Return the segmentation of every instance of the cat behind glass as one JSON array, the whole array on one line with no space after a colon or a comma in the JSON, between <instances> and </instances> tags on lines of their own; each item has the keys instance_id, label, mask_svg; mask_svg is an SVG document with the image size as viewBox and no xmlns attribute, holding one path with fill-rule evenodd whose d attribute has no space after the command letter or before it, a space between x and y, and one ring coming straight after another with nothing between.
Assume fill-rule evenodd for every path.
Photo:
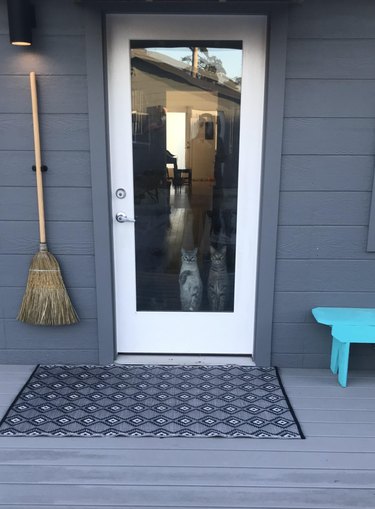
<instances>
[{"instance_id":1,"label":"cat behind glass","mask_svg":"<svg viewBox=\"0 0 375 509\"><path fill-rule=\"evenodd\" d=\"M215 249L211 244L210 249L211 264L208 277L207 294L210 311L224 311L226 305L228 294L228 277L226 259L226 255L227 247L225 246Z\"/></svg>"},{"instance_id":2,"label":"cat behind glass","mask_svg":"<svg viewBox=\"0 0 375 509\"><path fill-rule=\"evenodd\" d=\"M181 252L181 266L179 278L181 307L182 311L198 311L200 308L202 300L202 282L199 271L197 260L197 248L190 250L186 250L182 247Z\"/></svg>"}]
</instances>

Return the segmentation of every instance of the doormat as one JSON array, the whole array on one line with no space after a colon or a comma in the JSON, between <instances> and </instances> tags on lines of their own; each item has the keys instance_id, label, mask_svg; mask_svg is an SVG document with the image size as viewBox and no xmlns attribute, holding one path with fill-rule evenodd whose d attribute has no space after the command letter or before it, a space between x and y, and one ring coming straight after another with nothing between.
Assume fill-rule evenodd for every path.
<instances>
[{"instance_id":1,"label":"doormat","mask_svg":"<svg viewBox=\"0 0 375 509\"><path fill-rule=\"evenodd\" d=\"M263 368L234 365L207 365L203 366L181 365L132 365L86 366L40 365L35 370L0 423L0 436L134 436L177 437L217 437L278 438L299 439L304 437L281 383L276 368Z\"/></svg>"}]
</instances>

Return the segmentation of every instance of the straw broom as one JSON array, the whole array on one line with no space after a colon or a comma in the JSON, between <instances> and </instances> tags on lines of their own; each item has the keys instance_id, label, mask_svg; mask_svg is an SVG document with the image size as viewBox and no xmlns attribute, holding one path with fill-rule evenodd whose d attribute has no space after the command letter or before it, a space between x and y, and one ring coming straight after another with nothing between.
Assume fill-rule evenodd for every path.
<instances>
[{"instance_id":1,"label":"straw broom","mask_svg":"<svg viewBox=\"0 0 375 509\"><path fill-rule=\"evenodd\" d=\"M38 112L36 81L35 72L30 72L30 78L35 157L38 211L39 221L40 249L34 256L31 263L25 292L20 310L17 319L23 322L36 325L67 325L77 323L79 319L73 307L63 281L59 265L56 259L48 250L46 240L42 174L41 169L41 155Z\"/></svg>"}]
</instances>

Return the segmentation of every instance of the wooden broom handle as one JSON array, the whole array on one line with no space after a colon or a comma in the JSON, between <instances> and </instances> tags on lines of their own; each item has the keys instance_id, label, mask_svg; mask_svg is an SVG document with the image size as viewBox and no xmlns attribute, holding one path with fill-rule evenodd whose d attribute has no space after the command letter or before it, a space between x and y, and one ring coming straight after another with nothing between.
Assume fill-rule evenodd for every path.
<instances>
[{"instance_id":1,"label":"wooden broom handle","mask_svg":"<svg viewBox=\"0 0 375 509\"><path fill-rule=\"evenodd\" d=\"M36 80L35 72L30 72L31 99L32 101L32 116L33 122L34 144L35 158L36 174L37 196L38 208L39 224L40 244L46 244L45 216L44 209L43 184L41 166L41 157L40 134L39 128L38 107Z\"/></svg>"}]
</instances>

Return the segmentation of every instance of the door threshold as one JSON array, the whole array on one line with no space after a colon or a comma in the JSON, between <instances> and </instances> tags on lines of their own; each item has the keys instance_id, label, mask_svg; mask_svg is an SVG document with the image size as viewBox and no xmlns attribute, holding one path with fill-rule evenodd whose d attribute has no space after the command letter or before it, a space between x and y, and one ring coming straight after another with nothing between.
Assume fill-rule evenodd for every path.
<instances>
[{"instance_id":1,"label":"door threshold","mask_svg":"<svg viewBox=\"0 0 375 509\"><path fill-rule=\"evenodd\" d=\"M167 354L163 355L141 354L118 354L115 360L115 364L144 364L177 365L236 365L255 366L255 363L250 355L239 356L217 355L177 355Z\"/></svg>"}]
</instances>

